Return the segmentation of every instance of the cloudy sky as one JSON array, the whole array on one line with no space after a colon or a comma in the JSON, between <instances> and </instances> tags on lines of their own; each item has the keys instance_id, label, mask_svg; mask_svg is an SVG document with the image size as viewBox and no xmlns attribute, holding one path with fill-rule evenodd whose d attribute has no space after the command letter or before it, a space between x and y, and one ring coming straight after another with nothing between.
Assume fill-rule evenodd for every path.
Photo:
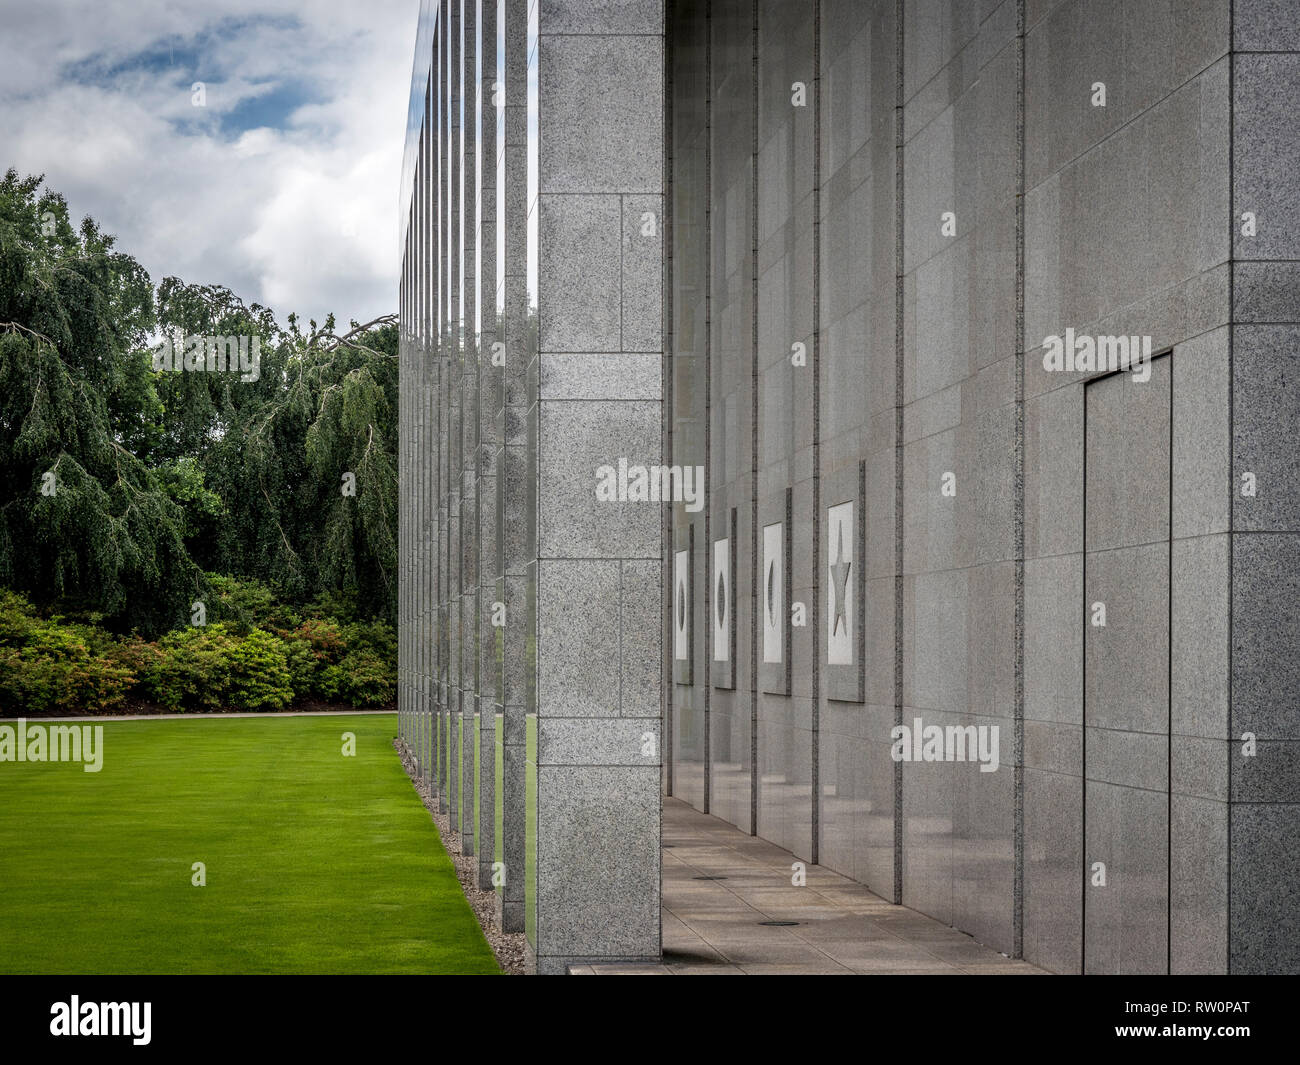
<instances>
[{"instance_id":1,"label":"cloudy sky","mask_svg":"<svg viewBox=\"0 0 1300 1065\"><path fill-rule=\"evenodd\" d=\"M75 221L89 214L148 270L155 283L172 274L190 282L225 284L245 299L270 306L282 322L295 309L304 319L334 310L341 323L397 310L399 176L419 0L0 0L5 57L0 67L0 168L45 174L48 186L65 195ZM203 82L201 101L192 89Z\"/></svg>"}]
</instances>

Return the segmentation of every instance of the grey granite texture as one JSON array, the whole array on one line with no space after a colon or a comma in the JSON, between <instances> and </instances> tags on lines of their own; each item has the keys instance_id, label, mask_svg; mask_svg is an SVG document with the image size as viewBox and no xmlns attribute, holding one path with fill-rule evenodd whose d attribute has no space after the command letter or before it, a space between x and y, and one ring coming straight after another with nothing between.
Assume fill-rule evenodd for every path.
<instances>
[{"instance_id":1,"label":"grey granite texture","mask_svg":"<svg viewBox=\"0 0 1300 1065\"><path fill-rule=\"evenodd\" d=\"M404 180L399 551L399 729L457 815L473 808L462 773L503 816L503 916L530 933L537 972L658 957L660 789L1026 961L1060 972L1256 972L1300 969L1300 907L1293 886L1300 737L1292 699L1300 655L1300 515L1297 389L1300 23L1279 0L1114 4L1075 0L821 0L818 20L777 0L714 0L708 7L655 0L541 0L530 42L530 0L505 2L504 108L483 111L484 148L502 128L504 186L489 158L456 203L450 98L418 103ZM859 641L852 665L828 669L829 508L854 496ZM890 728L919 716L928 724L999 727L1001 768L893 761ZM597 469L620 461L705 469L703 508L597 499ZM1151 337L1153 379L1045 369L1044 346L1063 333ZM763 663L763 526L784 524L783 605L804 604L806 624L784 624L781 663ZM730 536L731 662L713 662L714 542ZM673 555L690 550L688 660L672 662ZM458 5L433 3L444 14L416 76L461 63L444 25ZM476 715L486 745L501 743L504 771L454 738ZM529 60L538 76L536 186L529 188ZM482 277L482 335L445 319L472 313L474 272ZM485 75L461 90L471 114L493 85ZM481 242L465 222L477 196L484 212ZM485 620L494 601L508 607L502 631ZM539 807L534 831L524 814L530 780ZM526 758L530 714L539 732L534 762ZM507 358L497 374L485 358L499 341ZM497 851L479 819L480 860ZM1107 886L1090 885L1092 863L1106 863ZM522 867L533 854L538 878L524 890Z\"/></svg>"}]
</instances>

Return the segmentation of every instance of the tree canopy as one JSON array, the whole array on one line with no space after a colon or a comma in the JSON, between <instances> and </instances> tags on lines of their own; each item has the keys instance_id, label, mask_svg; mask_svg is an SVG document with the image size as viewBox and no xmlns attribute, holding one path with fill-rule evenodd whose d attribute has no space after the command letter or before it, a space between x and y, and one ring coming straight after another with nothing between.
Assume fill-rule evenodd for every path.
<instances>
[{"instance_id":1,"label":"tree canopy","mask_svg":"<svg viewBox=\"0 0 1300 1065\"><path fill-rule=\"evenodd\" d=\"M396 587L397 332L393 315L338 330L333 316L303 326L292 313L282 327L270 309L241 299L224 286L166 278L155 288L147 272L88 217L74 228L64 198L10 169L0 184L0 582L34 599L121 630L155 634L189 622L193 602L212 594L208 573L257 578L291 602L333 596L360 616L393 617Z\"/></svg>"}]
</instances>

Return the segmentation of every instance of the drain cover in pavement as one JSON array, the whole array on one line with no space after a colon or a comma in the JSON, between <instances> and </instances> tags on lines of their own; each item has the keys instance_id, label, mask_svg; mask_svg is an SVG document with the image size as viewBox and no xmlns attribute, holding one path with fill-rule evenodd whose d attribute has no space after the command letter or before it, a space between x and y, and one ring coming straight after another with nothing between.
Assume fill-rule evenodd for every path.
<instances>
[{"instance_id":1,"label":"drain cover in pavement","mask_svg":"<svg viewBox=\"0 0 1300 1065\"><path fill-rule=\"evenodd\" d=\"M799 922L782 920L769 920L767 921L757 922L763 926L767 926L782 927L795 926L799 924Z\"/></svg>"}]
</instances>

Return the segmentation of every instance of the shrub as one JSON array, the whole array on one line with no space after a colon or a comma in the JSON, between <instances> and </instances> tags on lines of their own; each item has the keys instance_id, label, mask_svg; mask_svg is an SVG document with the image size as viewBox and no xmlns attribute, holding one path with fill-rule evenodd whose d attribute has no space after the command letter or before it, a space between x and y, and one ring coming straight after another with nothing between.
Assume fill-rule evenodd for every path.
<instances>
[{"instance_id":1,"label":"shrub","mask_svg":"<svg viewBox=\"0 0 1300 1065\"><path fill-rule=\"evenodd\" d=\"M342 622L350 622L356 620L358 608L356 590L346 592L329 590L318 594L304 609L304 616Z\"/></svg>"},{"instance_id":2,"label":"shrub","mask_svg":"<svg viewBox=\"0 0 1300 1065\"><path fill-rule=\"evenodd\" d=\"M255 629L246 636L234 642L230 654L230 685L227 696L231 705L250 710L281 710L293 700L294 694L283 641L274 635L259 629Z\"/></svg>"},{"instance_id":3,"label":"shrub","mask_svg":"<svg viewBox=\"0 0 1300 1065\"><path fill-rule=\"evenodd\" d=\"M338 626L330 619L310 618L284 637L288 666L295 698L323 695L322 680L324 668L337 663L346 649L345 642Z\"/></svg>"},{"instance_id":4,"label":"shrub","mask_svg":"<svg viewBox=\"0 0 1300 1065\"><path fill-rule=\"evenodd\" d=\"M294 630L293 636L307 642L318 661L327 662L335 662L344 651L347 643L344 634L332 619L309 618Z\"/></svg>"},{"instance_id":5,"label":"shrub","mask_svg":"<svg viewBox=\"0 0 1300 1065\"><path fill-rule=\"evenodd\" d=\"M0 647L23 646L31 635L42 624L30 602L20 593L8 590L0 589Z\"/></svg>"},{"instance_id":6,"label":"shrub","mask_svg":"<svg viewBox=\"0 0 1300 1065\"><path fill-rule=\"evenodd\" d=\"M319 663L308 641L300 638L291 638L283 641L290 685L295 699L301 698L319 693Z\"/></svg>"},{"instance_id":7,"label":"shrub","mask_svg":"<svg viewBox=\"0 0 1300 1065\"><path fill-rule=\"evenodd\" d=\"M145 677L147 689L158 702L169 709L177 711L192 709L220 707L230 686L230 649L233 641L222 622L201 627L190 627L168 633L159 643L160 655Z\"/></svg>"},{"instance_id":8,"label":"shrub","mask_svg":"<svg viewBox=\"0 0 1300 1065\"><path fill-rule=\"evenodd\" d=\"M134 685L141 685L144 679L163 656L163 651L157 643L149 642L134 634L114 641L102 652L106 657L119 666L128 670L132 676Z\"/></svg>"},{"instance_id":9,"label":"shrub","mask_svg":"<svg viewBox=\"0 0 1300 1065\"><path fill-rule=\"evenodd\" d=\"M0 588L0 712L17 713L111 712L124 706L129 695L141 696L173 711L213 709L281 710L296 699L319 697L357 706L389 706L395 701L397 640L394 626L387 621L339 622L331 617L298 617L256 582L216 577L221 616L234 619L176 630L151 643L134 634L120 638L96 624L41 616L23 595Z\"/></svg>"},{"instance_id":10,"label":"shrub","mask_svg":"<svg viewBox=\"0 0 1300 1065\"><path fill-rule=\"evenodd\" d=\"M65 712L104 712L121 706L135 679L129 669L108 658L96 656L76 631L51 622L31 631L22 647L0 647L0 704L6 708L35 714Z\"/></svg>"},{"instance_id":11,"label":"shrub","mask_svg":"<svg viewBox=\"0 0 1300 1065\"><path fill-rule=\"evenodd\" d=\"M222 622L230 632L245 635L258 628L277 633L287 632L300 625L301 619L298 613L278 600L270 588L261 582L253 579L231 577L217 574L206 574L214 600L209 609L209 620Z\"/></svg>"},{"instance_id":12,"label":"shrub","mask_svg":"<svg viewBox=\"0 0 1300 1065\"><path fill-rule=\"evenodd\" d=\"M377 707L391 704L396 696L396 676L391 662L370 650L354 650L345 655L338 664L326 667L322 672L321 684L322 694L328 698L360 707Z\"/></svg>"},{"instance_id":13,"label":"shrub","mask_svg":"<svg viewBox=\"0 0 1300 1065\"><path fill-rule=\"evenodd\" d=\"M340 636L349 651L356 650L369 650L379 657L391 661L395 670L397 654L397 637L395 627L389 622L378 620L366 622L354 622L341 627Z\"/></svg>"}]
</instances>

